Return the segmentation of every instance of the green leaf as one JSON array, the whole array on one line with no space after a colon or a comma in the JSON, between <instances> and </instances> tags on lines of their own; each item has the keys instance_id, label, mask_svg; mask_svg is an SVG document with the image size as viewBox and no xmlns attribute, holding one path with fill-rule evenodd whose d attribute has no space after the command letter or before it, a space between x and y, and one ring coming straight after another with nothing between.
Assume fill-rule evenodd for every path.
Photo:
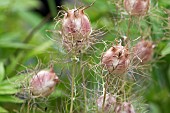
<instances>
[{"instance_id":1,"label":"green leaf","mask_svg":"<svg viewBox=\"0 0 170 113\"><path fill-rule=\"evenodd\" d=\"M31 51L30 50L29 54L26 56L29 57L40 54L45 52L45 50L46 50L53 45L53 42L52 41L48 41L44 43L39 46L38 46Z\"/></svg>"},{"instance_id":2,"label":"green leaf","mask_svg":"<svg viewBox=\"0 0 170 113\"><path fill-rule=\"evenodd\" d=\"M6 33L0 34L1 35L0 40L0 42L11 42L15 40L18 40L19 38L22 34L19 32L8 32L10 33Z\"/></svg>"},{"instance_id":3,"label":"green leaf","mask_svg":"<svg viewBox=\"0 0 170 113\"><path fill-rule=\"evenodd\" d=\"M21 81L23 81L26 76L22 75L18 75L9 79L7 79L0 83L0 95L10 94L14 94L18 92L18 89L21 85Z\"/></svg>"},{"instance_id":4,"label":"green leaf","mask_svg":"<svg viewBox=\"0 0 170 113\"><path fill-rule=\"evenodd\" d=\"M2 2L1 0L0 7L7 7L9 5L10 1L11 0L3 0Z\"/></svg>"},{"instance_id":5,"label":"green leaf","mask_svg":"<svg viewBox=\"0 0 170 113\"><path fill-rule=\"evenodd\" d=\"M0 102L6 102L19 103L23 103L23 100L21 100L13 96L9 95L0 95Z\"/></svg>"},{"instance_id":6,"label":"green leaf","mask_svg":"<svg viewBox=\"0 0 170 113\"><path fill-rule=\"evenodd\" d=\"M17 57L13 56L12 55L10 60L13 62L9 65L8 66L6 69L6 74L9 76L7 77L11 76L15 76L12 74L10 74L14 71L16 71L16 66L17 66L19 61L22 60L23 56L24 56L24 52L20 52L20 53Z\"/></svg>"},{"instance_id":7,"label":"green leaf","mask_svg":"<svg viewBox=\"0 0 170 113\"><path fill-rule=\"evenodd\" d=\"M39 2L35 0L27 0L23 2L23 0L15 0L17 1L9 0L1 0L0 7L9 7L10 4L10 8L16 11L24 10L36 7L39 5Z\"/></svg>"},{"instance_id":8,"label":"green leaf","mask_svg":"<svg viewBox=\"0 0 170 113\"><path fill-rule=\"evenodd\" d=\"M27 0L23 2L23 0L16 0L14 4L13 3L13 8L17 11L21 11L30 9L38 6L39 4L40 3L36 0ZM11 0L9 1L13 2Z\"/></svg>"},{"instance_id":9,"label":"green leaf","mask_svg":"<svg viewBox=\"0 0 170 113\"><path fill-rule=\"evenodd\" d=\"M11 85L16 87L20 86L20 82L18 81L23 81L25 77L26 78L27 77L23 74L19 75L17 75L8 79L7 79L0 83L0 87L3 86L9 86L10 88Z\"/></svg>"},{"instance_id":10,"label":"green leaf","mask_svg":"<svg viewBox=\"0 0 170 113\"><path fill-rule=\"evenodd\" d=\"M5 71L3 62L0 62L0 81L2 81L3 80L5 75Z\"/></svg>"},{"instance_id":11,"label":"green leaf","mask_svg":"<svg viewBox=\"0 0 170 113\"><path fill-rule=\"evenodd\" d=\"M14 94L18 92L18 89L15 88L15 85L9 85L7 86L0 86L0 95L10 94Z\"/></svg>"},{"instance_id":12,"label":"green leaf","mask_svg":"<svg viewBox=\"0 0 170 113\"><path fill-rule=\"evenodd\" d=\"M8 111L2 107L0 105L0 112L4 113L8 113Z\"/></svg>"},{"instance_id":13,"label":"green leaf","mask_svg":"<svg viewBox=\"0 0 170 113\"><path fill-rule=\"evenodd\" d=\"M165 55L170 54L170 43L168 44L167 45L162 51L161 54L163 56L167 56Z\"/></svg>"},{"instance_id":14,"label":"green leaf","mask_svg":"<svg viewBox=\"0 0 170 113\"><path fill-rule=\"evenodd\" d=\"M16 42L9 42L3 41L5 42L0 42L0 47L5 48L14 48L27 49L31 49L33 46L29 44L27 44Z\"/></svg>"},{"instance_id":15,"label":"green leaf","mask_svg":"<svg viewBox=\"0 0 170 113\"><path fill-rule=\"evenodd\" d=\"M23 12L19 13L20 16L24 21L25 19L25 23L26 22L31 26L36 26L43 20L38 16L37 15L30 12L21 11Z\"/></svg>"},{"instance_id":16,"label":"green leaf","mask_svg":"<svg viewBox=\"0 0 170 113\"><path fill-rule=\"evenodd\" d=\"M155 105L157 104L152 103L148 106L150 106L151 112L152 113L161 113L159 107L160 106Z\"/></svg>"}]
</instances>

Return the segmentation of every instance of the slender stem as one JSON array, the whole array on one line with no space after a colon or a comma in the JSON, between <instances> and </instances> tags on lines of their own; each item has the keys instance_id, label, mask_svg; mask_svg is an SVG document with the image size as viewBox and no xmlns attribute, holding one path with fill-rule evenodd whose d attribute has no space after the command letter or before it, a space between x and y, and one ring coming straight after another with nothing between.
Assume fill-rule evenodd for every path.
<instances>
[{"instance_id":1,"label":"slender stem","mask_svg":"<svg viewBox=\"0 0 170 113\"><path fill-rule=\"evenodd\" d=\"M57 7L56 9L57 6L55 4L55 0L47 0L48 2L48 3L52 17L55 17L57 12Z\"/></svg>"},{"instance_id":2,"label":"slender stem","mask_svg":"<svg viewBox=\"0 0 170 113\"><path fill-rule=\"evenodd\" d=\"M84 113L88 112L86 111L87 107L87 96L86 87L85 83L86 85L85 81L84 68L83 62L82 57L83 59L83 54L81 52L80 57L80 67L82 74L83 90L84 96L84 109L85 107Z\"/></svg>"},{"instance_id":3,"label":"slender stem","mask_svg":"<svg viewBox=\"0 0 170 113\"><path fill-rule=\"evenodd\" d=\"M104 84L104 92L103 90L104 94L102 106L102 112L104 112L104 108L106 96L106 94L108 83L108 76L106 74L106 80Z\"/></svg>"},{"instance_id":4,"label":"slender stem","mask_svg":"<svg viewBox=\"0 0 170 113\"><path fill-rule=\"evenodd\" d=\"M102 112L104 112L104 108L106 96L106 82L104 85L104 94L102 106Z\"/></svg>"},{"instance_id":5,"label":"slender stem","mask_svg":"<svg viewBox=\"0 0 170 113\"><path fill-rule=\"evenodd\" d=\"M84 68L82 68L82 72L83 80L83 88L84 98L84 102L85 106L84 104L85 109L84 113L88 112L86 111L87 107L86 104L87 106L87 100L86 93L87 95L86 90L85 79L84 72Z\"/></svg>"},{"instance_id":6,"label":"slender stem","mask_svg":"<svg viewBox=\"0 0 170 113\"><path fill-rule=\"evenodd\" d=\"M75 84L75 78L76 66L76 62L77 61L73 60L72 73L72 75L71 79L72 77L71 86L71 100L70 113L73 113L73 106L74 102L73 104L74 98L74 94L75 86L74 88Z\"/></svg>"},{"instance_id":7,"label":"slender stem","mask_svg":"<svg viewBox=\"0 0 170 113\"><path fill-rule=\"evenodd\" d=\"M118 92L118 94L119 96L124 98L126 96L125 93L125 87L126 83L125 78L124 76L120 76L119 80L118 89L119 87ZM121 102L123 100L119 100L123 98L118 98L118 102Z\"/></svg>"},{"instance_id":8,"label":"slender stem","mask_svg":"<svg viewBox=\"0 0 170 113\"><path fill-rule=\"evenodd\" d=\"M33 108L33 113L36 113L36 110L35 112L36 108L35 108L36 106L35 107L33 106L32 106ZM35 99L33 99L33 103L35 104Z\"/></svg>"},{"instance_id":9,"label":"slender stem","mask_svg":"<svg viewBox=\"0 0 170 113\"><path fill-rule=\"evenodd\" d=\"M32 100L31 99L28 101L27 108L27 113L30 113L30 104Z\"/></svg>"},{"instance_id":10,"label":"slender stem","mask_svg":"<svg viewBox=\"0 0 170 113\"><path fill-rule=\"evenodd\" d=\"M130 16L128 23L128 27L127 34L126 34L129 39L130 29L132 20L132 16Z\"/></svg>"},{"instance_id":11,"label":"slender stem","mask_svg":"<svg viewBox=\"0 0 170 113\"><path fill-rule=\"evenodd\" d=\"M127 40L127 46L130 47L130 36L129 38L130 33L130 29L132 20L132 16L130 16L128 23L128 27L127 34L126 35L128 39Z\"/></svg>"}]
</instances>

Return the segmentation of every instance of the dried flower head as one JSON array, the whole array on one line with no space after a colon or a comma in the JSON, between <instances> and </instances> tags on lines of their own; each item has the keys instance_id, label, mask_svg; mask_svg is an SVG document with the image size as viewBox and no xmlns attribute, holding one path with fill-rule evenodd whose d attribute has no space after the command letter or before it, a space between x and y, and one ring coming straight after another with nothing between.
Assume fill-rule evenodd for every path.
<instances>
[{"instance_id":1,"label":"dried flower head","mask_svg":"<svg viewBox=\"0 0 170 113\"><path fill-rule=\"evenodd\" d=\"M135 113L135 112L134 108L132 104L128 102L123 102L122 105L123 109L123 113Z\"/></svg>"},{"instance_id":2,"label":"dried flower head","mask_svg":"<svg viewBox=\"0 0 170 113\"><path fill-rule=\"evenodd\" d=\"M82 7L84 8L73 9L66 11L66 12L63 19L62 20L62 29L63 45L66 50L70 52L71 51L77 52L81 52L82 49L88 48L91 43L92 39L90 36L90 35L92 32L92 30L90 22L88 18L85 14L84 11L87 7Z\"/></svg>"},{"instance_id":3,"label":"dried flower head","mask_svg":"<svg viewBox=\"0 0 170 113\"><path fill-rule=\"evenodd\" d=\"M128 67L130 62L129 57L129 53L128 49L120 44L118 45L113 46L103 54L101 61L102 65L111 73L116 74L121 74L125 73Z\"/></svg>"},{"instance_id":4,"label":"dried flower head","mask_svg":"<svg viewBox=\"0 0 170 113\"><path fill-rule=\"evenodd\" d=\"M150 2L150 0L124 0L124 6L126 10L130 15L137 16L141 16L146 14L149 8Z\"/></svg>"},{"instance_id":5,"label":"dried flower head","mask_svg":"<svg viewBox=\"0 0 170 113\"><path fill-rule=\"evenodd\" d=\"M43 97L48 96L54 91L55 87L55 86L59 81L59 79L54 72L53 69L50 69L50 71L44 70L42 70L32 77L30 83L30 90L33 96L38 96Z\"/></svg>"},{"instance_id":6,"label":"dried flower head","mask_svg":"<svg viewBox=\"0 0 170 113\"><path fill-rule=\"evenodd\" d=\"M135 112L134 108L132 104L128 102L122 102L124 103L117 104L117 105L114 111L116 113L135 113Z\"/></svg>"},{"instance_id":7,"label":"dried flower head","mask_svg":"<svg viewBox=\"0 0 170 113\"><path fill-rule=\"evenodd\" d=\"M116 104L116 100L115 96L114 96L110 94L106 94L104 107L104 111L106 112L111 112L112 110L112 113ZM98 111L101 112L103 111L102 109L104 97L104 95L102 95L97 99L96 103L97 101Z\"/></svg>"},{"instance_id":8,"label":"dried flower head","mask_svg":"<svg viewBox=\"0 0 170 113\"><path fill-rule=\"evenodd\" d=\"M74 9L68 10L65 14L64 19L63 17L62 27L63 29L62 30L64 35L69 37L73 37L74 39L78 39L78 40L82 38L83 37L90 35L91 31L92 31L89 19L88 18L84 13L84 8L80 9Z\"/></svg>"},{"instance_id":9,"label":"dried flower head","mask_svg":"<svg viewBox=\"0 0 170 113\"><path fill-rule=\"evenodd\" d=\"M141 62L143 64L149 62L147 61L151 61L153 54L153 50L154 46L152 42L147 40L142 40L140 41L135 45L133 49L134 57L134 62L139 63L137 62Z\"/></svg>"}]
</instances>

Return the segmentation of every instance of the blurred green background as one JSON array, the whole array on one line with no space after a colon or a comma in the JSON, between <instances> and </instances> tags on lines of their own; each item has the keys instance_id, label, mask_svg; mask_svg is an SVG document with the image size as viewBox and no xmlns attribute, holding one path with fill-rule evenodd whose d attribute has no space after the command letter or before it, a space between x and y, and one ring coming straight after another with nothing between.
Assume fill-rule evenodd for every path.
<instances>
[{"instance_id":1,"label":"blurred green background","mask_svg":"<svg viewBox=\"0 0 170 113\"><path fill-rule=\"evenodd\" d=\"M60 5L71 8L78 7L82 5L87 6L93 2L90 0L62 0L61 2L58 0L44 0L46 5L43 7L41 0L0 0L0 112L15 112L19 110L25 101L14 96L19 90L18 90L21 86L21 82L25 77L27 72L32 71L36 71L44 68L48 68L51 63L57 62L66 54L62 48L60 43L58 43L56 39L60 39L59 35L52 34L57 31L58 27L54 28L56 21L52 19L56 16L60 8L57 8L56 1ZM146 37L152 40L156 45L155 49L154 60L152 64L150 75L152 79L148 81L149 87L144 91L143 95L146 100L146 104L149 104L148 111L150 113L170 113L170 41L170 0L151 0L151 7L147 16L139 19L133 18L134 23L131 27L130 37L134 39L140 36ZM125 35L128 27L128 16L125 11L121 0L96 0L94 5L86 10L85 12L88 16L94 29L103 28L103 31L108 31L102 38L105 40L113 41L115 39ZM68 90L65 90L62 82L57 88L56 92L50 96L51 99L48 105L48 109L56 109L56 106L60 105L60 100L65 99L65 95ZM62 71L64 64L60 63L55 63L55 72L59 75ZM67 82L67 76L62 75L60 79ZM103 49L103 45L97 44L95 47ZM141 26L141 29L138 29L138 22ZM96 53L98 57L102 53ZM51 110L51 112L57 112L57 110ZM49 5L49 9L43 9L48 7Z\"/></svg>"}]
</instances>

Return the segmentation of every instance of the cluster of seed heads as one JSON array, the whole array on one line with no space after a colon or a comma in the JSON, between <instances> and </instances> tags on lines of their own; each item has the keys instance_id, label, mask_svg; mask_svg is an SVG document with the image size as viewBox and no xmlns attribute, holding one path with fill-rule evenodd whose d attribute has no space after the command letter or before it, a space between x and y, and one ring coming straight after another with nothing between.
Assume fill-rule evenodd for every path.
<instances>
[{"instance_id":1,"label":"cluster of seed heads","mask_svg":"<svg viewBox=\"0 0 170 113\"><path fill-rule=\"evenodd\" d=\"M114 45L105 52L102 56L101 62L104 67L110 72L108 73L117 74L123 74L128 71L128 70L130 63L130 62L144 64L150 61L151 61L153 53L153 44L151 41L145 40L141 40L134 46L132 51L129 51L127 47L121 45L121 43L118 45ZM149 8L150 4L150 0L124 0L124 6L126 10L129 14L129 15L134 16L142 16L146 14ZM128 54L131 53L132 53L132 55Z\"/></svg>"},{"instance_id":2,"label":"cluster of seed heads","mask_svg":"<svg viewBox=\"0 0 170 113\"><path fill-rule=\"evenodd\" d=\"M110 94L106 94L105 98L105 102L103 104L104 96L105 95L102 95L97 99L96 104L97 102L97 107L99 112L114 113L135 113L135 111L133 105L129 102L118 102L116 101L116 97Z\"/></svg>"},{"instance_id":3,"label":"cluster of seed heads","mask_svg":"<svg viewBox=\"0 0 170 113\"><path fill-rule=\"evenodd\" d=\"M81 7L77 9L72 9L65 12L64 16L61 22L62 26L61 35L62 33L62 40L64 48L69 52L72 51L75 53L82 51L84 48L88 48L92 41L93 41L93 37L91 37L92 29L89 18L87 16L84 12L84 10L88 7ZM135 62L139 62L143 64L148 62L152 60L153 50L153 45L151 41L144 40L140 40L133 48L131 52L127 46L123 46L121 43L114 45L107 50L102 56L101 61L102 66L112 74L123 74L127 72L131 61L133 60ZM52 67L49 71L47 70L43 70L39 72L35 75L32 78L30 82L30 90L32 95L35 96L44 96L42 97L48 96L54 91L55 85L59 82L59 78L57 76L54 72L54 71ZM111 111L117 113L135 113L134 109L131 103L129 102L124 102L120 103L117 102L115 97L110 94L106 94L104 100L104 95L100 96L97 100L97 104L99 111L103 110L106 112ZM149 8L150 0L124 0L124 6L127 12L132 16L138 16L145 15L147 12ZM133 52L133 55L129 54ZM105 100L105 102L102 101Z\"/></svg>"},{"instance_id":4,"label":"cluster of seed heads","mask_svg":"<svg viewBox=\"0 0 170 113\"><path fill-rule=\"evenodd\" d=\"M105 52L102 56L101 62L103 67L109 71L109 73L114 74L123 74L127 72L131 61L132 62L135 64L144 64L152 60L153 52L153 50L154 46L152 42L147 40L141 40L134 46L131 52L129 52L128 48L126 46L122 46L121 43L118 45L114 45ZM132 55L129 54L132 53Z\"/></svg>"},{"instance_id":5,"label":"cluster of seed heads","mask_svg":"<svg viewBox=\"0 0 170 113\"><path fill-rule=\"evenodd\" d=\"M121 43L114 45L107 50L106 51L102 56L101 59L101 65L111 74L118 75L122 75L127 73L130 67L131 61L132 63L132 65L141 64L145 64L151 61L152 60L153 52L154 45L153 45L152 41L141 39L137 44L132 47L132 49L128 47L128 43L127 45L126 43L124 47ZM96 104L97 102L98 110L101 112L108 112L113 113L111 112L118 113L135 113L135 110L133 106L130 102L118 102L116 101L116 97L110 94L106 94L105 96L103 95L98 98ZM126 10L130 16L144 16L147 12L149 8L150 2L150 0L124 0L124 6Z\"/></svg>"}]
</instances>

